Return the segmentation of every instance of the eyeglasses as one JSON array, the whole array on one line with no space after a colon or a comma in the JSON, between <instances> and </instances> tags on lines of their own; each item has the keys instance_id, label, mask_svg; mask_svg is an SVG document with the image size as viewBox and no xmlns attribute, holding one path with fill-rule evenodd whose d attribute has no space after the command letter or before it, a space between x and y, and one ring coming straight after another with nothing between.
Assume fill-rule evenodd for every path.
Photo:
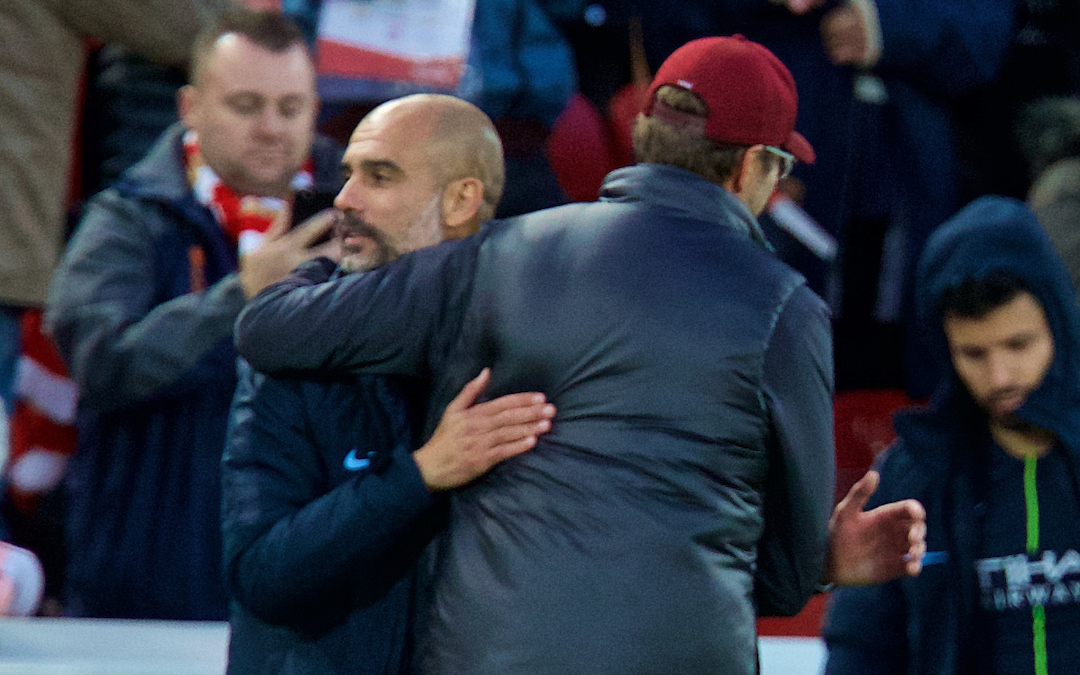
<instances>
[{"instance_id":1,"label":"eyeglasses","mask_svg":"<svg viewBox=\"0 0 1080 675\"><path fill-rule=\"evenodd\" d=\"M779 179L783 179L789 176L797 161L794 155L777 147L773 146L765 145L764 149L780 158L783 161L780 172Z\"/></svg>"}]
</instances>

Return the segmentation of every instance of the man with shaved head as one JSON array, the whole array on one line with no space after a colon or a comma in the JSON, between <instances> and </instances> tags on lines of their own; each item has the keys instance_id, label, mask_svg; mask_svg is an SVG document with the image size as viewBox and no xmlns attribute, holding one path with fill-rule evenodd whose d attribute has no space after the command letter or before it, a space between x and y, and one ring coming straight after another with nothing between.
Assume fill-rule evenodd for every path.
<instances>
[{"instance_id":1,"label":"man with shaved head","mask_svg":"<svg viewBox=\"0 0 1080 675\"><path fill-rule=\"evenodd\" d=\"M264 377L243 365L223 467L223 529L227 584L233 597L229 673L395 673L406 669L416 562L424 546L441 525L440 492L468 483L499 461L530 449L549 425L554 409L537 393L513 394L475 405L489 378L486 369L464 387L447 409L429 441L415 451L412 418L420 416L418 383L372 375L315 380ZM326 258L311 262L311 273L327 278L369 270L419 248L470 235L495 212L503 187L502 146L488 117L472 104L449 96L417 95L389 102L373 110L355 129L342 164L348 180L336 199L335 235L341 249L338 264Z\"/></svg>"}]
</instances>

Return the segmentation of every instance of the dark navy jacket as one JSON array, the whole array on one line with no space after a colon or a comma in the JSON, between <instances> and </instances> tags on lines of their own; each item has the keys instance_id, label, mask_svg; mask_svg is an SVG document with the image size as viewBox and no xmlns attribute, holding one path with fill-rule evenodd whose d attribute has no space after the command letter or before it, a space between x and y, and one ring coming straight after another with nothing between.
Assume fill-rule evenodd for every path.
<instances>
[{"instance_id":1,"label":"dark navy jacket","mask_svg":"<svg viewBox=\"0 0 1080 675\"><path fill-rule=\"evenodd\" d=\"M222 528L227 586L232 599L228 673L232 675L396 674L404 671L411 626L413 574L419 555L440 522L434 496L428 491L411 456L414 445L406 403L394 381L375 376L349 376L332 380L299 380L267 378L242 365L222 468Z\"/></svg>"},{"instance_id":2,"label":"dark navy jacket","mask_svg":"<svg viewBox=\"0 0 1080 675\"><path fill-rule=\"evenodd\" d=\"M96 617L224 620L228 614L221 577L220 510L220 462L230 404L236 381L235 352L227 337L244 301L237 274L237 253L210 212L194 199L183 169L180 125L165 132L147 156L123 175L119 183L91 200L51 285L45 322L79 389L78 452L69 467L68 568L68 607L75 615ZM316 155L316 189L330 190L338 183L339 152L320 143Z\"/></svg>"},{"instance_id":3,"label":"dark navy jacket","mask_svg":"<svg viewBox=\"0 0 1080 675\"><path fill-rule=\"evenodd\" d=\"M838 590L831 601L825 633L829 649L829 675L963 675L972 672L980 642L973 625L978 600L975 561L978 548L978 517L986 458L991 439L987 421L951 368L938 304L943 292L969 278L979 278L996 269L1016 273L1026 282L1045 310L1055 342L1055 356L1044 382L1016 413L1023 419L1057 435L1075 476L1080 475L1080 314L1067 272L1035 217L1023 204L1003 197L984 197L968 206L934 233L920 261L916 300L922 325L933 348L931 355L948 372L927 408L898 415L895 425L900 439L881 461L882 482L867 508L900 499L917 498L926 506L928 562L919 576L872 587Z\"/></svg>"},{"instance_id":4,"label":"dark navy jacket","mask_svg":"<svg viewBox=\"0 0 1080 675\"><path fill-rule=\"evenodd\" d=\"M756 672L755 597L762 612L798 612L821 577L832 486L831 353L827 312L799 275L772 257L751 214L728 191L680 168L638 164L609 175L598 203L566 206L487 226L475 237L411 254L374 272L312 287L301 272L253 301L236 327L239 350L259 369L347 369L432 376L436 412L485 364L493 367L489 395L540 390L559 408L553 427L534 450L501 465L451 498L450 527L440 543L432 602L420 616L418 668L425 673L629 674L666 672L747 675Z\"/></svg>"}]
</instances>

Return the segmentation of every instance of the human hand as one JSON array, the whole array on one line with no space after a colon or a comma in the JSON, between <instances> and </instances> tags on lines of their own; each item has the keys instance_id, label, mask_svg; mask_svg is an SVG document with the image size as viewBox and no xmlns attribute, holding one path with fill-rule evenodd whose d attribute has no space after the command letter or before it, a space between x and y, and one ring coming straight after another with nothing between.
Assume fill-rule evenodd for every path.
<instances>
[{"instance_id":1,"label":"human hand","mask_svg":"<svg viewBox=\"0 0 1080 675\"><path fill-rule=\"evenodd\" d=\"M926 550L925 538L926 534L925 509L918 501L911 499L886 504L867 512L861 511L877 487L880 479L878 472L870 471L856 483L834 510L829 525L825 580L838 586L858 586L882 583L905 575L916 576L921 570L922 558Z\"/></svg>"},{"instance_id":2,"label":"human hand","mask_svg":"<svg viewBox=\"0 0 1080 675\"><path fill-rule=\"evenodd\" d=\"M780 0L781 4L787 7L792 14L799 15L806 14L820 6L824 3L824 0Z\"/></svg>"},{"instance_id":3,"label":"human hand","mask_svg":"<svg viewBox=\"0 0 1080 675\"><path fill-rule=\"evenodd\" d=\"M825 50L831 62L835 65L857 65L865 62L870 57L870 42L867 27L863 16L855 6L846 4L829 11L822 20L820 28Z\"/></svg>"},{"instance_id":4,"label":"human hand","mask_svg":"<svg viewBox=\"0 0 1080 675\"><path fill-rule=\"evenodd\" d=\"M239 275L245 298L250 299L267 286L283 279L300 264L315 257L326 256L336 260L340 259L340 242L335 239L317 246L312 246L331 229L337 215L336 210L328 209L317 214L290 231L291 210L285 209L266 232L257 248L240 256Z\"/></svg>"},{"instance_id":5,"label":"human hand","mask_svg":"<svg viewBox=\"0 0 1080 675\"><path fill-rule=\"evenodd\" d=\"M490 369L484 368L478 376L468 383L447 407L431 439L412 455L426 484L432 491L450 489L463 485L485 473L497 463L531 449L536 444L537 436L549 430L556 410L541 393L522 393L507 395L484 403L473 405L476 399L490 381Z\"/></svg>"}]
</instances>

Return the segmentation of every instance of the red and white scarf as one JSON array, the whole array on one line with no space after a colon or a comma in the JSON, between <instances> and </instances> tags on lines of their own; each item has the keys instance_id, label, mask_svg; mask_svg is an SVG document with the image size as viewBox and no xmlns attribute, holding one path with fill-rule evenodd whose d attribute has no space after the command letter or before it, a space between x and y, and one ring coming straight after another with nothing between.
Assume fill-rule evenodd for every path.
<instances>
[{"instance_id":1,"label":"red and white scarf","mask_svg":"<svg viewBox=\"0 0 1080 675\"><path fill-rule=\"evenodd\" d=\"M280 198L249 195L242 195L223 183L220 178L205 161L201 152L197 135L193 130L187 130L183 138L184 155L189 182L198 201L210 209L225 232L237 246L241 256L258 247L264 235L279 214L289 206L289 201ZM292 191L309 190L314 185L313 162L310 157L302 164L290 184Z\"/></svg>"}]
</instances>

